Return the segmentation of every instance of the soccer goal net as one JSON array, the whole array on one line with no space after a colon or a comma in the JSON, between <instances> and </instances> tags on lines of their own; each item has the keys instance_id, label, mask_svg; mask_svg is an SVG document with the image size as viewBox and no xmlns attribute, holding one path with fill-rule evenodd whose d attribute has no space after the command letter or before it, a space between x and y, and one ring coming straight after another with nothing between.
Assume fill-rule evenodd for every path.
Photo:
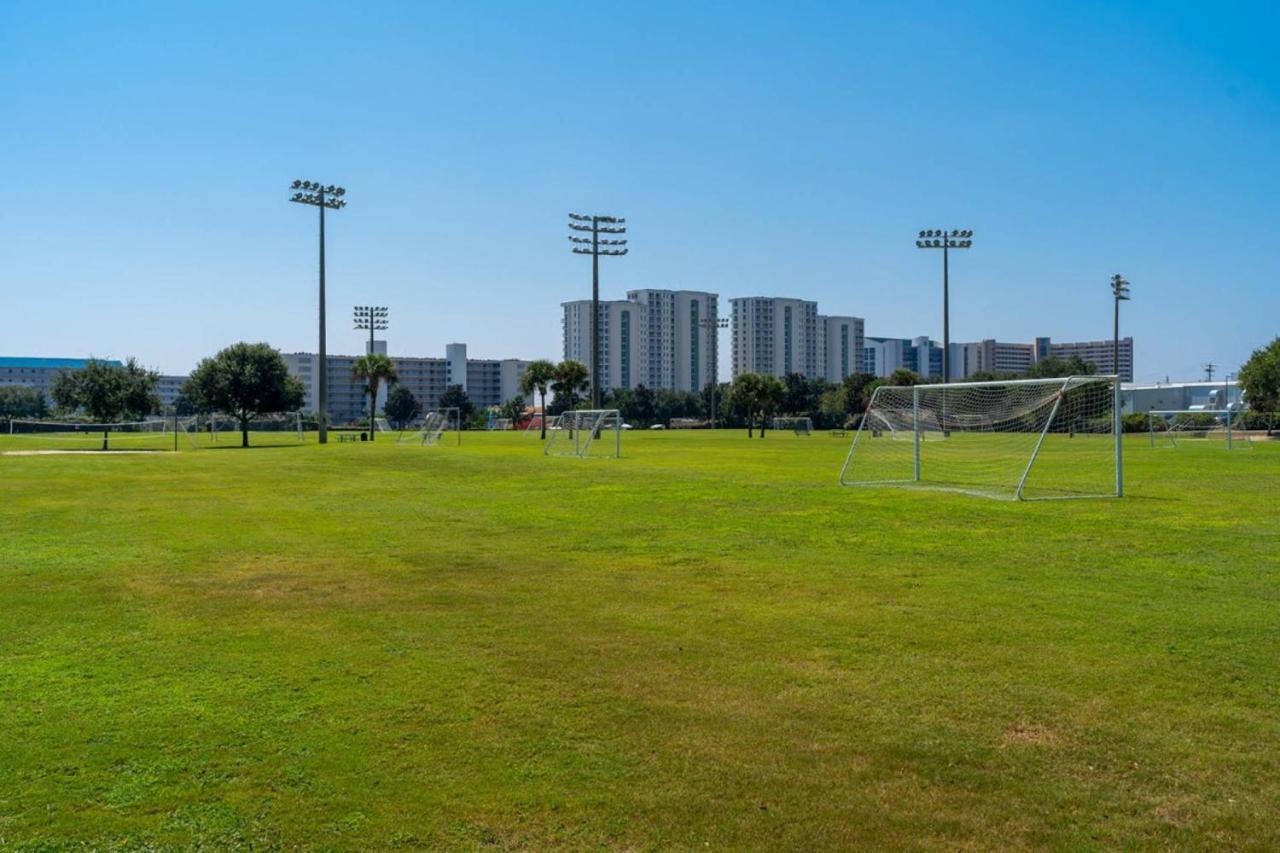
<instances>
[{"instance_id":1,"label":"soccer goal net","mask_svg":"<svg viewBox=\"0 0 1280 853\"><path fill-rule=\"evenodd\" d=\"M178 431L186 436L188 447L197 449L239 446L243 443L242 425L238 419L221 413L212 413L178 418L176 424ZM303 413L289 412L259 414L249 420L245 426L251 446L287 445L304 443L305 427Z\"/></svg>"},{"instance_id":2,"label":"soccer goal net","mask_svg":"<svg viewBox=\"0 0 1280 853\"><path fill-rule=\"evenodd\" d=\"M15 419L8 421L4 432L6 449L18 451L57 451L78 450L99 451L122 450L147 451L169 451L175 449L173 418L139 421L107 423Z\"/></svg>"},{"instance_id":3,"label":"soccer goal net","mask_svg":"<svg viewBox=\"0 0 1280 853\"><path fill-rule=\"evenodd\" d=\"M1119 496L1122 492L1122 463L1116 404L1118 385L1115 376L1079 376L1062 378L906 386L877 387L839 475L843 485L907 486L947 490L1008 499L1032 499Z\"/></svg>"},{"instance_id":4,"label":"soccer goal net","mask_svg":"<svg viewBox=\"0 0 1280 853\"><path fill-rule=\"evenodd\" d=\"M488 429L491 431L508 431L513 429L513 420L509 418L494 418L488 422Z\"/></svg>"},{"instance_id":5,"label":"soccer goal net","mask_svg":"<svg viewBox=\"0 0 1280 853\"><path fill-rule=\"evenodd\" d=\"M771 428L776 431L789 431L798 436L811 436L813 432L813 425L810 417L787 417L779 416L772 419Z\"/></svg>"},{"instance_id":6,"label":"soccer goal net","mask_svg":"<svg viewBox=\"0 0 1280 853\"><path fill-rule=\"evenodd\" d=\"M544 449L545 455L560 456L615 458L620 456L622 421L619 411L615 409L603 410L579 410L562 413L549 430L547 443Z\"/></svg>"},{"instance_id":7,"label":"soccer goal net","mask_svg":"<svg viewBox=\"0 0 1280 853\"><path fill-rule=\"evenodd\" d=\"M459 408L445 408L428 412L418 430L404 433L396 442L400 444L412 444L422 446L438 446L444 442L444 432L455 431L457 445L461 443L461 433L460 412Z\"/></svg>"},{"instance_id":8,"label":"soccer goal net","mask_svg":"<svg viewBox=\"0 0 1280 853\"><path fill-rule=\"evenodd\" d=\"M1237 421L1239 414L1228 410L1190 410L1175 411L1148 411L1149 444L1151 448L1187 446L1214 446L1229 449L1252 448L1250 433L1239 431Z\"/></svg>"}]
</instances>

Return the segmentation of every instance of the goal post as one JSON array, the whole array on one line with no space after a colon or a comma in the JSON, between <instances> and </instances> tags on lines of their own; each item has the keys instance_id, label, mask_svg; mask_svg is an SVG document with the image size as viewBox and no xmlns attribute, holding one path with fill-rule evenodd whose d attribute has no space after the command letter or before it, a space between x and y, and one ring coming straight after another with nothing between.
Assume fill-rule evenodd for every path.
<instances>
[{"instance_id":1,"label":"goal post","mask_svg":"<svg viewBox=\"0 0 1280 853\"><path fill-rule=\"evenodd\" d=\"M188 446L193 449L199 449L240 446L242 439L242 425L238 419L223 413L208 413L175 418L171 422L172 427L186 436ZM305 426L303 413L299 411L292 412L261 413L249 419L246 425L249 436L250 446L273 446L303 444L305 440Z\"/></svg>"},{"instance_id":2,"label":"goal post","mask_svg":"<svg viewBox=\"0 0 1280 853\"><path fill-rule=\"evenodd\" d=\"M790 431L799 436L812 436L813 430L812 419L808 417L776 416L771 420L771 428L775 431Z\"/></svg>"},{"instance_id":3,"label":"goal post","mask_svg":"<svg viewBox=\"0 0 1280 853\"><path fill-rule=\"evenodd\" d=\"M175 449L174 422L171 417L156 418L146 420L104 423L26 419L9 419L3 433L6 447L21 451L102 451L123 450L146 451L171 451Z\"/></svg>"},{"instance_id":4,"label":"goal post","mask_svg":"<svg viewBox=\"0 0 1280 853\"><path fill-rule=\"evenodd\" d=\"M1015 500L1119 496L1123 494L1123 466L1119 408L1119 379L1113 375L1019 380L878 387L860 423L840 472L840 483L849 486L901 486L952 491Z\"/></svg>"},{"instance_id":5,"label":"goal post","mask_svg":"<svg viewBox=\"0 0 1280 853\"><path fill-rule=\"evenodd\" d=\"M428 412L419 429L401 434L396 444L411 444L421 446L438 446L443 443L443 434L450 429L456 432L456 445L461 444L461 426L460 409L454 406Z\"/></svg>"},{"instance_id":6,"label":"goal post","mask_svg":"<svg viewBox=\"0 0 1280 853\"><path fill-rule=\"evenodd\" d=\"M620 458L622 419L618 409L602 409L598 410L575 410L562 413L548 431L548 438L544 450L544 455L577 457Z\"/></svg>"},{"instance_id":7,"label":"goal post","mask_svg":"<svg viewBox=\"0 0 1280 853\"><path fill-rule=\"evenodd\" d=\"M1230 410L1153 410L1148 412L1148 425L1149 447L1177 447L1185 443L1189 446L1203 442L1206 446L1223 446L1228 450L1240 447L1252 449L1250 434L1239 432L1237 422L1241 413Z\"/></svg>"}]
</instances>

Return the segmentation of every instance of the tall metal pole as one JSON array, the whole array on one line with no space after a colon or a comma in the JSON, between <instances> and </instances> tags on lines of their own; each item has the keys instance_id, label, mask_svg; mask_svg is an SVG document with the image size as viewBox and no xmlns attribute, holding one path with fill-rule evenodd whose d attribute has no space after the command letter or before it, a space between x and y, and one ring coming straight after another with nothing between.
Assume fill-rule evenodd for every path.
<instances>
[{"instance_id":1,"label":"tall metal pole","mask_svg":"<svg viewBox=\"0 0 1280 853\"><path fill-rule=\"evenodd\" d=\"M621 256L627 254L626 239L603 238L599 235L621 235L626 233L625 218L600 215L586 215L570 213L568 226L573 232L590 232L591 237L569 235L573 252L577 254L591 254L593 262L590 371L592 408L599 409L601 404L601 386L599 370L600 353L599 292L599 256Z\"/></svg>"},{"instance_id":2,"label":"tall metal pole","mask_svg":"<svg viewBox=\"0 0 1280 853\"><path fill-rule=\"evenodd\" d=\"M598 227L599 217L592 216L592 254L593 270L591 378L592 408L597 410L601 408L600 395L599 370L600 343L599 306L599 240Z\"/></svg>"},{"instance_id":3,"label":"tall metal pole","mask_svg":"<svg viewBox=\"0 0 1280 853\"><path fill-rule=\"evenodd\" d=\"M1123 421L1121 412L1122 402L1122 375L1119 362L1119 320L1120 302L1130 300L1129 282L1116 273L1111 280L1114 302L1113 355L1113 365L1115 377L1115 385L1113 395L1113 428L1115 440L1116 492L1117 497L1123 496Z\"/></svg>"},{"instance_id":4,"label":"tall metal pole","mask_svg":"<svg viewBox=\"0 0 1280 853\"><path fill-rule=\"evenodd\" d=\"M326 335L326 296L325 273L325 208L323 187L319 193L319 335L318 351L319 369L318 394L318 443L327 444L328 382Z\"/></svg>"},{"instance_id":5,"label":"tall metal pole","mask_svg":"<svg viewBox=\"0 0 1280 853\"><path fill-rule=\"evenodd\" d=\"M950 382L949 289L949 249L967 249L971 247L973 231L955 229L948 231L941 229L920 230L916 244L919 249L939 249L943 250L944 267L943 310L943 326L942 383ZM925 364L921 371L926 377L930 375L930 364Z\"/></svg>"},{"instance_id":6,"label":"tall metal pole","mask_svg":"<svg viewBox=\"0 0 1280 853\"><path fill-rule=\"evenodd\" d=\"M704 318L699 321L699 326L710 331L711 335L711 369L710 428L716 429L716 393L718 389L718 333L719 329L728 327L729 318L720 318Z\"/></svg>"},{"instance_id":7,"label":"tall metal pole","mask_svg":"<svg viewBox=\"0 0 1280 853\"><path fill-rule=\"evenodd\" d=\"M327 443L328 366L327 361L326 330L325 208L336 210L346 206L344 187L330 185L326 186L314 181L294 180L291 185L293 192L290 202L319 206L319 303L318 370L317 399L318 441L322 444Z\"/></svg>"}]
</instances>

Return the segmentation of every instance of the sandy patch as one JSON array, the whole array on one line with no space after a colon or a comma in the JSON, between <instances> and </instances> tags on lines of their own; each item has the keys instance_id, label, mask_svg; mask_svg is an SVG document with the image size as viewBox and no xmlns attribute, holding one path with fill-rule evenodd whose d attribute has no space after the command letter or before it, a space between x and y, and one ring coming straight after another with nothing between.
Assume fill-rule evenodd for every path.
<instances>
[{"instance_id":1,"label":"sandy patch","mask_svg":"<svg viewBox=\"0 0 1280 853\"><path fill-rule=\"evenodd\" d=\"M109 455L126 455L145 454L168 453L173 451L147 450L106 450L108 451L86 449L74 450L48 449L38 449L36 450L13 450L0 452L4 456L34 456L57 455L82 455L86 454Z\"/></svg>"}]
</instances>

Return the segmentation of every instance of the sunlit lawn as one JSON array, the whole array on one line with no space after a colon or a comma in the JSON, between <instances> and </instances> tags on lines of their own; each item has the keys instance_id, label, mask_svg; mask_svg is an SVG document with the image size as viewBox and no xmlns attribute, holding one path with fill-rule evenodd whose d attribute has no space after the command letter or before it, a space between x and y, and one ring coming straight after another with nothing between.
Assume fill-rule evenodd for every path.
<instances>
[{"instance_id":1,"label":"sunlit lawn","mask_svg":"<svg viewBox=\"0 0 1280 853\"><path fill-rule=\"evenodd\" d=\"M836 486L848 439L780 433L749 442L743 433L628 433L620 460L545 458L535 437L466 433L461 447L340 444L127 455L0 457L0 846L392 847L829 848L944 847L1280 847L1280 443L1243 450L1127 447L1127 498L1017 504L954 494Z\"/></svg>"}]
</instances>

